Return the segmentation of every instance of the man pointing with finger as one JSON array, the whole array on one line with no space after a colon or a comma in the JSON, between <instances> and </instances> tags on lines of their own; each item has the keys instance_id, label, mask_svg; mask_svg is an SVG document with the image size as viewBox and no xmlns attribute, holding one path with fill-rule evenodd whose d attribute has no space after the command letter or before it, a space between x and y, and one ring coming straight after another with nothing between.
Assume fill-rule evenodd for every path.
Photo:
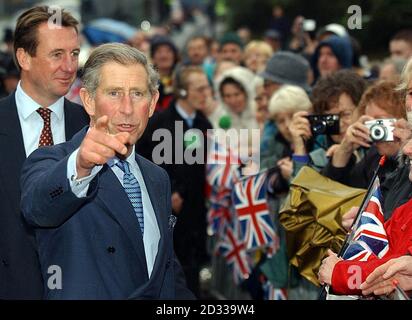
<instances>
[{"instance_id":1,"label":"man pointing with finger","mask_svg":"<svg viewBox=\"0 0 412 320\"><path fill-rule=\"evenodd\" d=\"M89 128L84 128L68 142L36 151L27 159L22 172L22 211L28 223L35 227L46 298L51 299L180 299L194 298L192 293L187 289L180 265L175 257L172 238L175 219L171 214L170 193L170 183L166 172L137 154L134 145L141 136L154 109L159 96L157 88L158 76L142 53L131 47L121 44L105 44L94 50L85 65L83 77L84 88L79 92L85 108L92 120ZM50 270L58 271L50 275Z\"/></svg>"}]
</instances>

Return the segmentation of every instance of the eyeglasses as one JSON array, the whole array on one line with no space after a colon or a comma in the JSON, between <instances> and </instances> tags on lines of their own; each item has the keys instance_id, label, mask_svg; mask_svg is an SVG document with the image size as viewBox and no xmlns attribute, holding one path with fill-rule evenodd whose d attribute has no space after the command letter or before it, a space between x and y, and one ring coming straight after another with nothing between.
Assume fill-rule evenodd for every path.
<instances>
[{"instance_id":1,"label":"eyeglasses","mask_svg":"<svg viewBox=\"0 0 412 320\"><path fill-rule=\"evenodd\" d=\"M342 120L351 120L354 112L354 110L346 110L338 112L338 110L334 109L336 110L330 110L325 113L330 114L340 115L339 116L339 118Z\"/></svg>"}]
</instances>

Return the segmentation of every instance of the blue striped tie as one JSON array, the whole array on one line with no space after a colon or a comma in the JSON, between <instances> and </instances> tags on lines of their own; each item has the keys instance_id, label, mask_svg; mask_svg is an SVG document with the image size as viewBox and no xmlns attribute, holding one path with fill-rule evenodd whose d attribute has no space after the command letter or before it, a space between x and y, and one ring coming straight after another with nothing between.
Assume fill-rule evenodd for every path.
<instances>
[{"instance_id":1,"label":"blue striped tie","mask_svg":"<svg viewBox=\"0 0 412 320\"><path fill-rule=\"evenodd\" d=\"M139 223L141 230L143 236L144 229L144 221L143 208L141 190L140 186L137 180L134 175L130 172L129 165L127 161L120 160L116 165L124 172L123 181L123 185L126 192L130 200L133 207Z\"/></svg>"}]
</instances>

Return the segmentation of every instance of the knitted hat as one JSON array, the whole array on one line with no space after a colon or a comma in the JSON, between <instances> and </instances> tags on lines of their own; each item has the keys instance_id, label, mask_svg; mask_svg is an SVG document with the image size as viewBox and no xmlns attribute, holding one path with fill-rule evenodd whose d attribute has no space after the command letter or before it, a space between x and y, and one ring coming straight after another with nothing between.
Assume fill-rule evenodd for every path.
<instances>
[{"instance_id":1,"label":"knitted hat","mask_svg":"<svg viewBox=\"0 0 412 320\"><path fill-rule=\"evenodd\" d=\"M352 67L353 56L353 52L351 43L349 38L347 37L332 36L320 42L314 53L313 58L316 63L317 63L319 56L319 52L322 47L326 46L330 47L333 53L338 60L342 68L348 68Z\"/></svg>"},{"instance_id":2,"label":"knitted hat","mask_svg":"<svg viewBox=\"0 0 412 320\"><path fill-rule=\"evenodd\" d=\"M309 93L310 87L307 83L307 79L309 68L309 64L306 59L299 55L294 53L283 51L279 51L274 54L268 62L264 71L259 75L263 78L280 84L287 84L299 86Z\"/></svg>"}]
</instances>

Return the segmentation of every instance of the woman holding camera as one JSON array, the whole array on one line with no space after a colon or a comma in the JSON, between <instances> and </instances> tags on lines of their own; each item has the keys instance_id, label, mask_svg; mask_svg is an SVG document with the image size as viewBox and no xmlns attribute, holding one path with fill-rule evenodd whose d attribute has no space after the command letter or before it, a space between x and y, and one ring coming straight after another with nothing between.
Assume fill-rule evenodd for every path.
<instances>
[{"instance_id":1,"label":"woman holding camera","mask_svg":"<svg viewBox=\"0 0 412 320\"><path fill-rule=\"evenodd\" d=\"M408 122L401 118L395 123L395 127L392 133L395 140L391 143L375 143L368 151L368 157L363 161L358 164L354 165L351 158L345 162L344 146L342 146L341 154L335 153L334 157L325 171L324 174L334 179L340 179L351 185L355 186L366 187L371 178L372 171L376 168L381 153L387 155L391 152L391 148L404 144L406 140L411 138L411 120ZM406 202L412 197L412 185L408 179L409 173L409 164L400 160L393 172L388 172L387 168L383 170L384 176L384 181L381 185L381 190L383 197L383 203L382 207L385 219L386 220L390 217L394 209ZM383 104L388 102L382 101L379 105L390 114L397 113L404 117L405 108L412 111L412 59L410 59L403 72L400 86L396 88L398 91L392 91L388 94L395 94L394 98L397 101L391 105ZM349 146L356 147L357 141L359 145L365 141L356 137L365 134L360 118L359 123L355 123L349 130L351 135L346 138ZM347 213L343 218L343 223L350 225L357 211L357 207ZM368 98L365 93L365 98L371 101L377 99L373 95ZM390 164L392 168L394 166L393 155ZM408 119L412 118L409 110L408 112ZM340 160L344 167L338 167ZM366 113L371 110L365 108ZM391 88L394 89L394 83ZM373 92L373 86L370 90Z\"/></svg>"},{"instance_id":2,"label":"woman holding camera","mask_svg":"<svg viewBox=\"0 0 412 320\"><path fill-rule=\"evenodd\" d=\"M267 149L261 155L260 164L262 169L268 168L270 171L269 191L276 199L283 199L289 189L289 183L293 170L293 165L291 159L294 148L292 134L289 127L294 114L298 112L308 112L312 107L311 101L303 89L297 86L289 85L283 85L279 90L275 92L270 100L268 109L269 113L269 118L275 123L278 130L277 134L268 142ZM280 208L280 200L275 212L278 212Z\"/></svg>"},{"instance_id":3,"label":"woman holding camera","mask_svg":"<svg viewBox=\"0 0 412 320\"><path fill-rule=\"evenodd\" d=\"M408 198L406 203L397 206L394 210L391 217L383 224L388 241L388 250L381 258L373 254L366 260L344 260L329 249L327 257L323 259L318 273L318 277L321 284L326 284L331 286L335 294L370 294L374 289L364 281L368 279L372 282L373 278L383 269L388 267L387 263L393 259L399 260L401 256L410 256L412 253L411 236L412 238L412 198ZM403 147L403 152L408 158L410 163L412 159L412 140L409 140L407 144ZM404 290L410 290L410 280L405 282L405 278L400 273L396 276L401 276L400 283ZM405 166L409 172L408 186L412 183L411 165ZM376 294L380 293L387 294L388 292L377 290ZM384 279L380 279L381 284L385 286ZM407 188L406 180L403 185ZM371 279L369 274L374 274ZM378 289L380 284L375 284ZM360 286L361 282L365 284Z\"/></svg>"},{"instance_id":4,"label":"woman holding camera","mask_svg":"<svg viewBox=\"0 0 412 320\"><path fill-rule=\"evenodd\" d=\"M261 168L268 168L268 203L270 211L273 215L276 232L279 238L276 254L270 257L268 255L262 263L262 271L275 288L288 288L288 299L316 299L317 295L317 288L302 278L296 278L294 268L289 266L287 254L286 242L284 230L280 224L278 218L278 213L289 190L289 180L291 176L293 168L291 158L293 152L292 135L289 126L293 116L297 112L306 112L310 110L312 106L310 99L303 89L297 86L289 85L283 85L280 89L275 92L270 99L268 111L270 120L275 123L278 131L268 143L264 153L261 153ZM301 279L301 286L297 289L297 279Z\"/></svg>"},{"instance_id":5,"label":"woman holding camera","mask_svg":"<svg viewBox=\"0 0 412 320\"><path fill-rule=\"evenodd\" d=\"M330 128L336 128L335 124L325 125L326 134L319 135L315 134L308 117L309 113L305 111L295 113L290 126L294 149L294 153L292 157L294 174L295 176L302 166L309 165L320 171L328 162L328 158L332 153L337 144L341 142L347 130L357 115L356 108L366 87L366 82L359 76L355 73L347 70L342 70L319 80L313 90L313 104L314 112L317 116L321 116L329 114L339 115L339 133L335 134L330 134Z\"/></svg>"},{"instance_id":6,"label":"woman holding camera","mask_svg":"<svg viewBox=\"0 0 412 320\"><path fill-rule=\"evenodd\" d=\"M402 144L409 138L411 132L405 119L406 116L402 92L398 91L394 82L380 82L370 87L364 94L359 105L359 111L362 115L356 122L349 126L340 144L335 150L332 158L328 165L323 172L323 174L337 181L353 187L366 188L371 180L375 169L377 168L380 157L384 155L388 158L379 172L379 177L382 185L398 166L397 156ZM354 151L360 148L366 148L365 156L358 163L354 155Z\"/></svg>"},{"instance_id":7,"label":"woman holding camera","mask_svg":"<svg viewBox=\"0 0 412 320\"><path fill-rule=\"evenodd\" d=\"M394 140L391 147L388 142L379 142L374 144L378 152L389 152L394 145L403 145L405 140L410 139L403 148L403 153L407 160L399 165L395 171L386 176L385 182L380 185L384 202L382 207L386 221L385 228L389 241L389 252L381 259L373 259L363 262L343 261L332 252L323 260L319 273L319 279L322 283L330 284L335 292L343 294L361 294L360 289L364 290L363 294L368 294L373 290L368 290L369 285L364 283L361 288L348 288L348 268L356 265L360 268L363 282L372 271L375 276L386 267L376 268L389 260L400 256L411 255L412 249L410 242L412 231L412 218L411 214L412 198L412 171L411 167L412 153L411 124L401 119L396 122L393 132ZM399 91L393 91L397 100L400 103L392 105L392 109L382 101L374 107L379 107L381 111L388 112L393 118L397 112L404 115L405 109L412 110L412 58L407 64L402 74L402 80L400 86L396 89L403 89ZM364 136L364 128L359 124L355 124L347 130L351 132L352 137L348 136L347 140L351 142L354 147L362 141L357 136ZM350 226L357 212L356 208L352 208L343 218L343 225ZM409 287L404 287L405 283L399 282L402 288L409 291ZM364 108L366 113L377 108ZM410 110L408 112L408 121L411 117ZM372 278L368 278L368 282L372 282ZM398 100L398 93L402 100ZM373 105L369 102L364 105ZM373 145L368 151L372 151ZM391 88L395 89L393 83ZM377 280L382 283L382 279Z\"/></svg>"}]
</instances>

